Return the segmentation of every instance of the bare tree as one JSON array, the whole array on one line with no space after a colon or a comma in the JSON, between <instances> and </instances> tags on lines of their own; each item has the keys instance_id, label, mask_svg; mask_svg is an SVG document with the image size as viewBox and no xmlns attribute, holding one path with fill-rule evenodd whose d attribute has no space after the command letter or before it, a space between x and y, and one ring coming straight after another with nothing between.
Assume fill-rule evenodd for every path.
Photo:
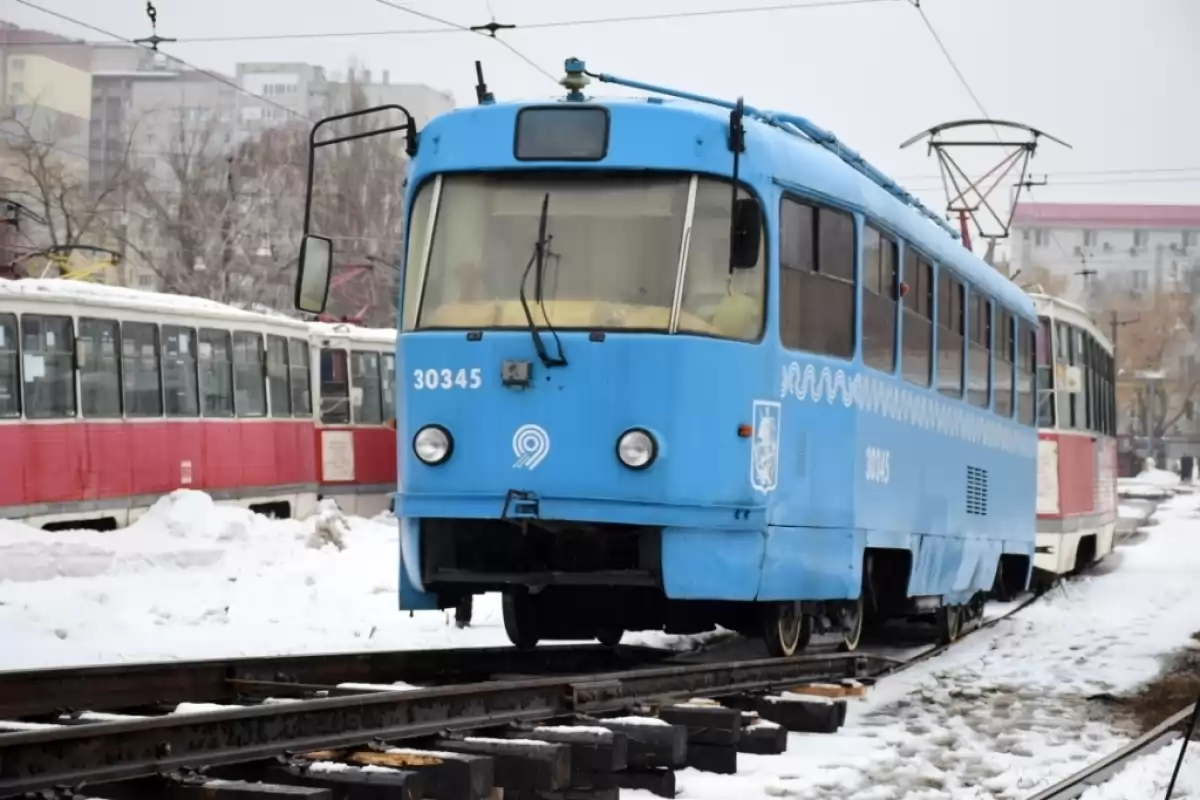
<instances>
[{"instance_id":1,"label":"bare tree","mask_svg":"<svg viewBox=\"0 0 1200 800\"><path fill-rule=\"evenodd\" d=\"M123 194L134 181L128 138L110 161L108 171L101 181L89 180L86 136L80 137L80 125L35 104L8 109L0 119L0 194L23 207L17 216L17 235L9 240L9 250L17 254L22 274L37 275L48 265L62 264L73 251L86 250L101 251L110 243L116 212Z\"/></svg>"},{"instance_id":2,"label":"bare tree","mask_svg":"<svg viewBox=\"0 0 1200 800\"><path fill-rule=\"evenodd\" d=\"M303 163L289 160L289 136L281 142L261 140L232 148L225 139L226 128L216 118L190 125L182 116L173 124L169 145L154 169L147 171L133 193L135 202L124 244L164 290L238 304L258 303L278 307L286 293L289 269L294 266L298 200L303 190Z\"/></svg>"},{"instance_id":3,"label":"bare tree","mask_svg":"<svg viewBox=\"0 0 1200 800\"><path fill-rule=\"evenodd\" d=\"M1124 322L1118 334L1119 406L1127 410L1130 432L1150 438L1152 443L1176 432L1176 426L1193 416L1194 400L1200 381L1192 330L1191 295L1185 292L1159 292L1147 299L1136 302L1132 299L1116 304L1112 310Z\"/></svg>"}]
</instances>

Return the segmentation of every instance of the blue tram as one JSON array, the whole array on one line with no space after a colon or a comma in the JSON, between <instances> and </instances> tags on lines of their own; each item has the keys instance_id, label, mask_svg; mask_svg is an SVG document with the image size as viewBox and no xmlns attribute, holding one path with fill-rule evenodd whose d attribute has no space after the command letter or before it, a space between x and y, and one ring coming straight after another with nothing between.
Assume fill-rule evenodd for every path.
<instances>
[{"instance_id":1,"label":"blue tram","mask_svg":"<svg viewBox=\"0 0 1200 800\"><path fill-rule=\"evenodd\" d=\"M1037 437L1034 414L1036 309L1026 294L961 245L954 230L830 134L802 118L591 73L572 58L558 101L495 103L480 82L480 104L436 117L418 135L410 117L404 126L411 161L398 354L401 482L395 506L402 525L401 607L411 609L448 608L466 594L503 591L505 628L515 645L532 648L539 640L594 638L614 644L626 630L701 631L718 624L765 639L770 653L788 656L803 648L814 631L840 635L843 649L857 648L865 624L892 616L934 614L944 640L954 640L996 586L1010 593L1027 587L1034 553ZM306 312L323 308L331 265L331 240L309 232L307 218L296 304ZM602 99L583 95L589 77L652 91L650 99Z\"/></svg>"}]
</instances>

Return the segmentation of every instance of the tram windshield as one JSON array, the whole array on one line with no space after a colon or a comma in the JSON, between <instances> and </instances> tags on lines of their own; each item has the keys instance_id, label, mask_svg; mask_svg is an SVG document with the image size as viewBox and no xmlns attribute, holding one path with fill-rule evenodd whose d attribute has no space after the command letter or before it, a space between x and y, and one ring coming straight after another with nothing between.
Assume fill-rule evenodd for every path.
<instances>
[{"instance_id":1,"label":"tram windshield","mask_svg":"<svg viewBox=\"0 0 1200 800\"><path fill-rule=\"evenodd\" d=\"M525 296L536 325L556 329L667 331L675 296L691 178L685 175L541 173L466 174L443 176L426 262L422 262L435 194L434 181L427 181L414 202L405 283L404 329L525 329L529 326L520 299L523 275ZM678 331L739 340L756 340L762 331L765 246L761 246L756 267L729 271L730 184L713 178L699 178L678 324ZM539 303L536 269L525 272L534 253L543 201L548 194L547 237Z\"/></svg>"}]
</instances>

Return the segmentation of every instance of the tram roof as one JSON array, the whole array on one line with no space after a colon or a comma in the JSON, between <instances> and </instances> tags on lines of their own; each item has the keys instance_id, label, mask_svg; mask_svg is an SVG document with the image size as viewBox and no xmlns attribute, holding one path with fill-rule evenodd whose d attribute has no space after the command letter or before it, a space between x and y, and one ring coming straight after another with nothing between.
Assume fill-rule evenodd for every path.
<instances>
[{"instance_id":1,"label":"tram roof","mask_svg":"<svg viewBox=\"0 0 1200 800\"><path fill-rule=\"evenodd\" d=\"M0 297L17 298L38 302L76 304L95 308L168 314L174 317L195 317L224 320L230 323L241 322L259 324L275 322L298 331L307 329L307 323L284 314L245 310L204 298L63 279L30 279L0 280Z\"/></svg>"},{"instance_id":2,"label":"tram roof","mask_svg":"<svg viewBox=\"0 0 1200 800\"><path fill-rule=\"evenodd\" d=\"M942 228L826 148L801 135L748 115L742 176L754 175L762 182L773 182L814 199L863 213L963 279L1029 320L1037 316L1029 295ZM610 109L613 147L607 159L615 169L656 167L659 160L675 162L677 168L686 161L696 171L730 175L732 160L726 142L729 119L729 109L703 103L656 96L648 97L593 97L578 105L597 105ZM422 135L442 143L434 160L451 169L532 167L529 162L515 162L511 143L518 110L532 106L546 106L562 98L503 102L455 109L430 120ZM620 126L626 123L659 130L657 135L618 139ZM581 166L579 162L534 162L550 170ZM448 158L447 149L471 142L458 158ZM645 154L643 163L630 163L632 147ZM682 148L676 144L686 135L693 146ZM701 146L701 142L722 141L722 147ZM588 167L601 167L605 162L586 162Z\"/></svg>"}]
</instances>

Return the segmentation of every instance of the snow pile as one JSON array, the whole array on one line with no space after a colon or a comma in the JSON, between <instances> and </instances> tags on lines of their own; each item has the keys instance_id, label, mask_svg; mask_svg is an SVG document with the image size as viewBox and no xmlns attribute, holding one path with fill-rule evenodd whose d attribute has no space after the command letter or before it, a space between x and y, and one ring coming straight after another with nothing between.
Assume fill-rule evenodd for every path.
<instances>
[{"instance_id":1,"label":"snow pile","mask_svg":"<svg viewBox=\"0 0 1200 800\"><path fill-rule=\"evenodd\" d=\"M1153 458L1146 458L1143 471L1133 478L1123 478L1118 480L1118 495L1123 498L1132 498L1155 499L1168 497L1178 492L1181 488L1181 477L1173 471L1158 469Z\"/></svg>"},{"instance_id":2,"label":"snow pile","mask_svg":"<svg viewBox=\"0 0 1200 800\"><path fill-rule=\"evenodd\" d=\"M424 612L412 617L397 609L398 529L390 514L371 520L344 516L331 501L308 521L273 520L236 507L217 505L204 493L182 490L163 498L130 528L111 532L46 532L10 522L0 522L0 669L133 661L350 650L507 645L497 596L476 597L472 627L455 629L451 613Z\"/></svg>"}]
</instances>

